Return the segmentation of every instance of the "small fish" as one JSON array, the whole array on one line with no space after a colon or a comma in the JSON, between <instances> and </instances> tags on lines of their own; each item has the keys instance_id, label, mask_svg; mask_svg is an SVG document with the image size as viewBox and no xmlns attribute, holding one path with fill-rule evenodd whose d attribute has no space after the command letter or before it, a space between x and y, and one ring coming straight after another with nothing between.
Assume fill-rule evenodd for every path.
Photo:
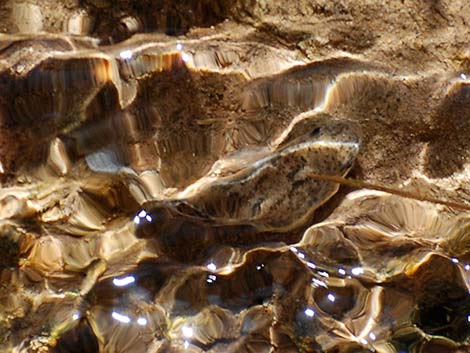
<instances>
[{"instance_id":1,"label":"small fish","mask_svg":"<svg viewBox=\"0 0 470 353\"><path fill-rule=\"evenodd\" d=\"M262 148L245 149L216 162L206 175L177 195L177 199L192 205L209 218L221 224L248 224L263 230L285 231L304 224L316 209L323 204L337 192L339 184L329 181L312 179L309 174L344 176L349 172L360 149L361 137L359 126L355 123L343 120L336 120L326 114L315 114L301 118L270 146Z\"/></svg>"}]
</instances>

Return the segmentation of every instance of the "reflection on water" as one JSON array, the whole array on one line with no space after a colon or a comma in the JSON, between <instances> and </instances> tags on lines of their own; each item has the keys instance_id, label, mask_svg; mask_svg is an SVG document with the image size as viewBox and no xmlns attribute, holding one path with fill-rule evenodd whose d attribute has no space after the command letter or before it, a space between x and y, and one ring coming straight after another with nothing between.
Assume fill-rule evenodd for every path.
<instances>
[{"instance_id":1,"label":"reflection on water","mask_svg":"<svg viewBox=\"0 0 470 353\"><path fill-rule=\"evenodd\" d=\"M50 38L59 54L53 56L37 47L38 57L22 58L30 66L20 76L2 70L2 78L13 83L0 106L11 127L6 137L12 144L5 155L4 188L0 191L1 215L0 262L0 345L13 352L332 352L456 352L470 349L470 258L468 254L468 215L452 213L437 205L366 190L338 195L339 185L310 178L309 173L345 176L352 168L363 144L360 124L327 110L347 103L369 81L365 73L378 69L346 57L298 66L271 76L252 79L230 43L215 50L210 42L128 44L124 47L90 48L83 43ZM22 40L8 37L2 55L13 64L16 59L4 53ZM337 202L320 222L314 214L331 201ZM284 55L273 49L272 55Z\"/></svg>"}]
</instances>

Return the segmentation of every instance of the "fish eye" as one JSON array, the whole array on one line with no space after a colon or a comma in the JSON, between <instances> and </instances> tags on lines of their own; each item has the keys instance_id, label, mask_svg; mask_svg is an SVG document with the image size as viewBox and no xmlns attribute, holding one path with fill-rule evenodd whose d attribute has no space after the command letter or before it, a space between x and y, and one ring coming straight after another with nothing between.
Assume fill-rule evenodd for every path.
<instances>
[{"instance_id":1,"label":"fish eye","mask_svg":"<svg viewBox=\"0 0 470 353\"><path fill-rule=\"evenodd\" d=\"M320 135L321 131L321 128L320 127L316 127L316 128L312 130L311 135L312 137L316 137Z\"/></svg>"}]
</instances>

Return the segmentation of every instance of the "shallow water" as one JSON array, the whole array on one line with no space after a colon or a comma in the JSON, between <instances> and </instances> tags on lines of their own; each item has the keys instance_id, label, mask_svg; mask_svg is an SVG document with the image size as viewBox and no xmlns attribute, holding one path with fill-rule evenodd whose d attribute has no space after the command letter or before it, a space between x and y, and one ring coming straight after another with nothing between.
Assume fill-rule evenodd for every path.
<instances>
[{"instance_id":1,"label":"shallow water","mask_svg":"<svg viewBox=\"0 0 470 353\"><path fill-rule=\"evenodd\" d=\"M197 32L176 38L155 33L134 36L116 31L116 36L101 40L67 34L13 34L0 36L0 101L1 151L0 229L0 346L4 352L143 352L470 352L470 270L468 213L433 203L370 190L355 190L314 178L312 174L361 178L439 198L446 187L465 197L465 167L432 157L443 141L430 139L436 128L410 114L392 128L384 115L373 115L369 102L390 101L406 92L415 100L430 81L440 81L429 88L436 97L445 86L444 107L448 99L465 107L467 80L457 75L399 77L385 65L343 54L310 61L290 49L257 42L253 27L225 23L214 33ZM407 167L406 153L424 158L406 181L382 174L394 163ZM382 134L402 141L411 128L410 142L379 153ZM103 22L94 35L98 35L110 25ZM398 101L396 111L411 109ZM419 154L413 152L430 138ZM447 145L454 149L455 139L449 139ZM151 26L139 32L156 32Z\"/></svg>"}]
</instances>

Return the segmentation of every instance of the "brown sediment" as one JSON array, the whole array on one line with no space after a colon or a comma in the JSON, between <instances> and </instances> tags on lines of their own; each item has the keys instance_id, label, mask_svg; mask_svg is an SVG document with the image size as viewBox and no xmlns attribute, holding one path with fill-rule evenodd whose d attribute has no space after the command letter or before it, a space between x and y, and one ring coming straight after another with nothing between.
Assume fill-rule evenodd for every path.
<instances>
[{"instance_id":1,"label":"brown sediment","mask_svg":"<svg viewBox=\"0 0 470 353\"><path fill-rule=\"evenodd\" d=\"M387 353L467 352L470 348L469 157L469 64L467 48L469 7L462 1L389 2L359 1L161 1L3 1L0 6L0 183L0 352L124 352L376 352Z\"/></svg>"}]
</instances>

